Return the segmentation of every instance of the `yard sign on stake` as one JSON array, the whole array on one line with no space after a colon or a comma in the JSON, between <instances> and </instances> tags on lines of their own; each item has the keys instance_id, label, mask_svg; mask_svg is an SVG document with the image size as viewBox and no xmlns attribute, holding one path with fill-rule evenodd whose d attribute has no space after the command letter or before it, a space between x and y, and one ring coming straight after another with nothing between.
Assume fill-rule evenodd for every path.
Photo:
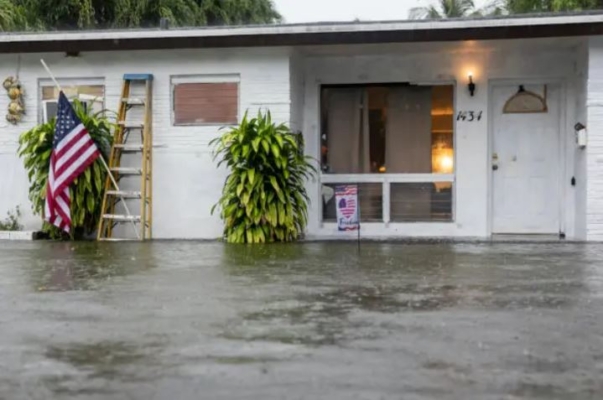
<instances>
[{"instance_id":1,"label":"yard sign on stake","mask_svg":"<svg viewBox=\"0 0 603 400\"><path fill-rule=\"evenodd\" d=\"M358 187L357 185L339 185L335 187L336 205L336 212L338 227L338 231L352 231L360 229L359 218Z\"/></svg>"}]
</instances>

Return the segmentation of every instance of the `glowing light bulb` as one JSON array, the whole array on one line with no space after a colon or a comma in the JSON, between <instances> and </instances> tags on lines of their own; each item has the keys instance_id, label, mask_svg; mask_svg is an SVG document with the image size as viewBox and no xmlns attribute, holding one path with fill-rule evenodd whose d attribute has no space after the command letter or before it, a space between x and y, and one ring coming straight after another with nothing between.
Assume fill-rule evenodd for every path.
<instances>
[{"instance_id":1,"label":"glowing light bulb","mask_svg":"<svg viewBox=\"0 0 603 400\"><path fill-rule=\"evenodd\" d=\"M453 159L451 156L445 155L443 156L442 156L440 161L442 170L448 172L448 171L452 171L453 165Z\"/></svg>"}]
</instances>

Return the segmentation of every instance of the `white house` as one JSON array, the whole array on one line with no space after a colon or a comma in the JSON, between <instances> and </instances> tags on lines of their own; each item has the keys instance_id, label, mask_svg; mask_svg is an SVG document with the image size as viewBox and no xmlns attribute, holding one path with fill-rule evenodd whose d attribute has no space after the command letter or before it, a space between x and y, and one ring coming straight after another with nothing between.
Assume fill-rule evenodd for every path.
<instances>
[{"instance_id":1,"label":"white house","mask_svg":"<svg viewBox=\"0 0 603 400\"><path fill-rule=\"evenodd\" d=\"M331 186L344 182L359 183L363 237L384 238L411 237L488 237L499 234L541 234L574 240L603 241L603 14L589 14L433 21L367 22L186 29L0 34L0 79L17 74L25 90L26 115L20 124L0 123L0 217L19 204L25 213L22 221L28 229L38 229L41 219L28 212L28 179L16 153L19 134L42 121L53 110L49 101L58 95L40 62L43 57L68 93L103 98L103 104L91 106L117 109L124 73L149 73L154 75L154 211L154 238L220 238L222 221L209 211L218 198L227 172L215 167L208 144L221 126L236 123L247 110L270 109L273 117L304 133L307 154L320 160L322 173L307 185L312 201L307 235L311 238L347 237L336 230ZM0 110L7 110L9 97L0 96Z\"/></svg>"}]
</instances>

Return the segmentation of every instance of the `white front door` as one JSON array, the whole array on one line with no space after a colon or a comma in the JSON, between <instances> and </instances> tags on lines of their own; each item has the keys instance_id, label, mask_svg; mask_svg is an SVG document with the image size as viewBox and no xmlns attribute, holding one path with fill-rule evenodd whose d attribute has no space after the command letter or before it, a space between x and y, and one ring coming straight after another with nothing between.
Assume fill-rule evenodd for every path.
<instances>
[{"instance_id":1,"label":"white front door","mask_svg":"<svg viewBox=\"0 0 603 400\"><path fill-rule=\"evenodd\" d=\"M547 113L503 114L503 108L506 101L518 91L518 86L498 86L493 88L493 126L492 170L493 182L493 211L492 232L510 234L558 234L560 229L559 222L559 206L560 202L559 175L562 170L562 163L559 157L559 143L560 105L561 91L559 85L547 85ZM532 90L540 95L543 91L543 84L531 87L526 85L526 90Z\"/></svg>"}]
</instances>

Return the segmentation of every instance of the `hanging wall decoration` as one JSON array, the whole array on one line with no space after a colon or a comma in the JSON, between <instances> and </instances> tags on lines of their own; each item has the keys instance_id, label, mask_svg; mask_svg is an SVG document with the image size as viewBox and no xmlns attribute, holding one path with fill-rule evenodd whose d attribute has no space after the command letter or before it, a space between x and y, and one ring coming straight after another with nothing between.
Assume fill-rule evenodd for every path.
<instances>
[{"instance_id":1,"label":"hanging wall decoration","mask_svg":"<svg viewBox=\"0 0 603 400\"><path fill-rule=\"evenodd\" d=\"M507 100L503 109L503 113L507 114L514 113L544 113L548 112L547 101L547 85L544 86L544 94L541 96L531 91L526 90L523 85L520 85L517 93Z\"/></svg>"},{"instance_id":2,"label":"hanging wall decoration","mask_svg":"<svg viewBox=\"0 0 603 400\"><path fill-rule=\"evenodd\" d=\"M11 76L5 79L3 83L3 86L7 92L10 102L8 108L8 112L6 116L7 121L15 125L21 121L22 117L25 112L25 108L23 99L24 93L21 85L18 79Z\"/></svg>"}]
</instances>

